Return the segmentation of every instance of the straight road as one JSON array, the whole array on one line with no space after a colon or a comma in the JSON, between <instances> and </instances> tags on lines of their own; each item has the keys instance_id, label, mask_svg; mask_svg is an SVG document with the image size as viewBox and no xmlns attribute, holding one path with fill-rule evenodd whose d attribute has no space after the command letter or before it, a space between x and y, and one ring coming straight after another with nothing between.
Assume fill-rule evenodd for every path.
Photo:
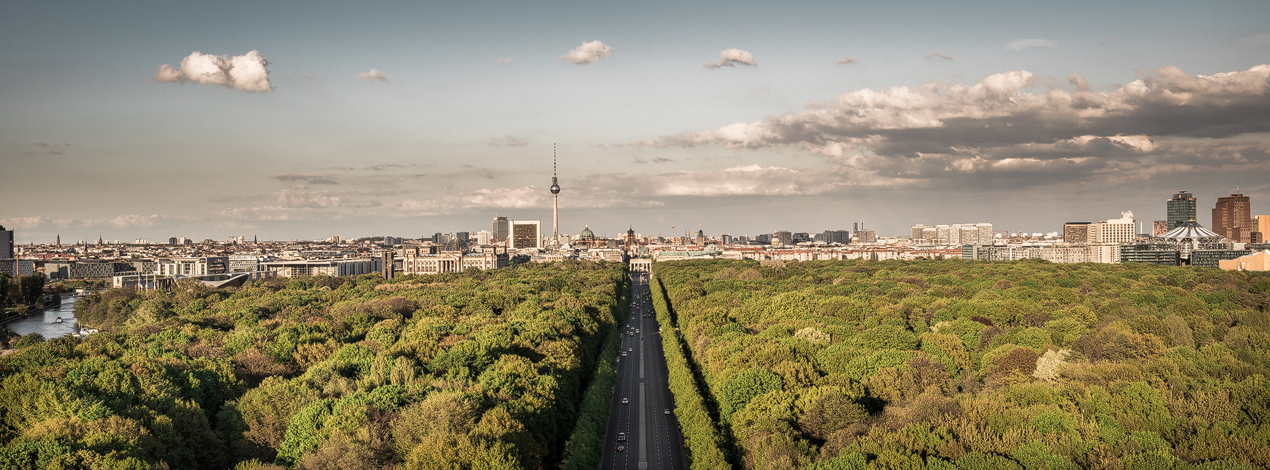
<instances>
[{"instance_id":1,"label":"straight road","mask_svg":"<svg viewBox=\"0 0 1270 470\"><path fill-rule=\"evenodd\" d=\"M620 356L617 369L618 379L611 402L609 419L601 468L614 470L685 469L683 441L674 414L666 414L667 409L673 413L674 405L668 386L668 373L656 317L649 297L648 274L632 272L632 302L626 325L619 327L623 335L622 348L627 356ZM618 440L623 432L626 440ZM622 446L625 450L617 451L618 446Z\"/></svg>"}]
</instances>

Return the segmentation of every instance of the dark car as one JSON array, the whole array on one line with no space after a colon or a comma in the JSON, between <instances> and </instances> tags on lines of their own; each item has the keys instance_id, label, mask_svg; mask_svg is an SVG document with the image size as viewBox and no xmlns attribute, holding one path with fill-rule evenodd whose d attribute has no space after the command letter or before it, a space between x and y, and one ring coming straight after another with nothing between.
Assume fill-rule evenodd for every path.
<instances>
[{"instance_id":1,"label":"dark car","mask_svg":"<svg viewBox=\"0 0 1270 470\"><path fill-rule=\"evenodd\" d=\"M616 447L616 451L621 452L625 450L624 446L623 445L619 445Z\"/></svg>"}]
</instances>

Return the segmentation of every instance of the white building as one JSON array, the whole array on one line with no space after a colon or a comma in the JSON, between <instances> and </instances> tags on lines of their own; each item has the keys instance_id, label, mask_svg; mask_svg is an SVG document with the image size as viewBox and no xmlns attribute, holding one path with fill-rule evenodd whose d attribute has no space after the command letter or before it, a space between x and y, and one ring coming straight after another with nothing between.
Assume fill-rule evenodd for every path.
<instances>
[{"instance_id":1,"label":"white building","mask_svg":"<svg viewBox=\"0 0 1270 470\"><path fill-rule=\"evenodd\" d=\"M503 268L509 266L509 256L504 252L491 251L484 253L476 253L465 255L454 253L431 254L414 251L406 251L402 261L402 274L410 275L436 274L450 272L460 272L470 269L486 270Z\"/></svg>"},{"instance_id":2,"label":"white building","mask_svg":"<svg viewBox=\"0 0 1270 470\"><path fill-rule=\"evenodd\" d=\"M158 259L155 273L161 276L199 276L213 274L222 274L228 272L229 257L193 257L189 258L168 258Z\"/></svg>"},{"instance_id":3,"label":"white building","mask_svg":"<svg viewBox=\"0 0 1270 470\"><path fill-rule=\"evenodd\" d=\"M1121 218L1104 220L1090 225L1089 239L1090 243L1097 243L1116 244L1132 242L1136 239L1136 228L1132 211L1124 211Z\"/></svg>"},{"instance_id":4,"label":"white building","mask_svg":"<svg viewBox=\"0 0 1270 470\"><path fill-rule=\"evenodd\" d=\"M319 275L336 276L351 276L364 274L379 273L382 269L382 258L375 257L373 258L350 259L310 260L280 261L260 263L260 270L275 271L279 277L315 276Z\"/></svg>"},{"instance_id":5,"label":"white building","mask_svg":"<svg viewBox=\"0 0 1270 470\"><path fill-rule=\"evenodd\" d=\"M1089 262L1110 264L1119 263L1120 245L1110 244L1097 244L1093 245L1079 244L1061 244L1057 245L1046 246L1041 249L1041 258L1054 263L1080 263Z\"/></svg>"}]
</instances>

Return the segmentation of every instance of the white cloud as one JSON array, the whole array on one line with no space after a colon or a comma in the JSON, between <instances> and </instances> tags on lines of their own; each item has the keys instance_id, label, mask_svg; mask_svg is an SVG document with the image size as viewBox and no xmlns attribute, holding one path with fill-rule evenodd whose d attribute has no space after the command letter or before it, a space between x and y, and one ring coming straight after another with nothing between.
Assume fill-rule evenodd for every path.
<instances>
[{"instance_id":1,"label":"white cloud","mask_svg":"<svg viewBox=\"0 0 1270 470\"><path fill-rule=\"evenodd\" d=\"M421 201L411 200L404 200L395 208L411 215L417 216L438 215L448 213L453 209L453 204L436 200L425 200Z\"/></svg>"},{"instance_id":2,"label":"white cloud","mask_svg":"<svg viewBox=\"0 0 1270 470\"><path fill-rule=\"evenodd\" d=\"M369 72L363 73L358 74L358 78L362 80L369 81L388 81L386 76L383 72L378 70L374 68L370 68Z\"/></svg>"},{"instance_id":3,"label":"white cloud","mask_svg":"<svg viewBox=\"0 0 1270 470\"><path fill-rule=\"evenodd\" d=\"M708 62L702 66L706 68L715 69L725 67L732 67L738 64L752 66L758 66L751 53L747 51L733 48L722 51L718 62Z\"/></svg>"},{"instance_id":4,"label":"white cloud","mask_svg":"<svg viewBox=\"0 0 1270 470\"><path fill-rule=\"evenodd\" d=\"M1005 45L1005 49L1009 50L1020 51L1031 47L1056 48L1059 46L1055 41L1043 39L1017 39L1009 42Z\"/></svg>"},{"instance_id":5,"label":"white cloud","mask_svg":"<svg viewBox=\"0 0 1270 470\"><path fill-rule=\"evenodd\" d=\"M1270 32L1263 32L1248 36L1241 41L1242 44L1247 47L1257 47L1270 44Z\"/></svg>"},{"instance_id":6,"label":"white cloud","mask_svg":"<svg viewBox=\"0 0 1270 470\"><path fill-rule=\"evenodd\" d=\"M178 70L167 64L161 65L152 79L156 81L176 83L190 82L223 86L250 92L273 92L269 79L268 62L258 51L253 50L246 54L232 57L205 54L195 51L183 59Z\"/></svg>"},{"instance_id":7,"label":"white cloud","mask_svg":"<svg viewBox=\"0 0 1270 470\"><path fill-rule=\"evenodd\" d=\"M168 217L157 214L153 214L148 216L142 215L122 215L106 221L109 225L119 228L146 227L153 227L158 223L169 219Z\"/></svg>"},{"instance_id":8,"label":"white cloud","mask_svg":"<svg viewBox=\"0 0 1270 470\"><path fill-rule=\"evenodd\" d=\"M924 57L929 60L934 59L954 60L953 57L943 53L936 51L934 51Z\"/></svg>"},{"instance_id":9,"label":"white cloud","mask_svg":"<svg viewBox=\"0 0 1270 470\"><path fill-rule=\"evenodd\" d=\"M1195 76L1167 66L1109 92L1092 92L1089 83L1076 74L1068 77L1072 87L1027 91L1038 82L1030 71L1012 71L989 75L973 85L930 83L915 88L861 89L821 103L809 104L803 112L776 115L754 123L739 122L711 130L687 133L631 145L687 147L714 144L735 149L789 147L826 157L863 178L872 176L869 184L895 184L904 179L932 177L943 172L970 173L1043 173L1052 181L1056 173L1070 173L1072 177L1102 172L1144 175L1187 164L1203 166L1246 165L1243 171L1263 171L1270 166L1270 143L1256 140L1234 143L1221 139L1270 132L1270 65L1260 65L1245 71ZM1222 158L1206 156L1196 138L1223 144L1211 150Z\"/></svg>"},{"instance_id":10,"label":"white cloud","mask_svg":"<svg viewBox=\"0 0 1270 470\"><path fill-rule=\"evenodd\" d=\"M339 183L331 179L332 175L323 173L287 173L285 174L279 174L271 175L270 178L284 182L303 182L308 184L323 185L334 185Z\"/></svg>"},{"instance_id":11,"label":"white cloud","mask_svg":"<svg viewBox=\"0 0 1270 470\"><path fill-rule=\"evenodd\" d=\"M611 56L614 52L612 48L598 40L596 41L585 42L577 48L571 50L563 56L556 59L580 65L587 65Z\"/></svg>"},{"instance_id":12,"label":"white cloud","mask_svg":"<svg viewBox=\"0 0 1270 470\"><path fill-rule=\"evenodd\" d=\"M738 196L753 195L778 196L819 194L833 188L837 184L826 180L825 175L820 172L777 167L763 167L759 165L747 165L718 170L690 171L660 174L648 179L653 185L651 193L658 196Z\"/></svg>"},{"instance_id":13,"label":"white cloud","mask_svg":"<svg viewBox=\"0 0 1270 470\"><path fill-rule=\"evenodd\" d=\"M547 200L547 191L536 188L532 185L519 188L484 188L473 191L463 196L463 202L470 207L491 208L522 208L545 207Z\"/></svg>"},{"instance_id":14,"label":"white cloud","mask_svg":"<svg viewBox=\"0 0 1270 470\"><path fill-rule=\"evenodd\" d=\"M847 58L842 59L836 62L840 65L853 63L858 62L858 60L854 58L850 57L845 57Z\"/></svg>"},{"instance_id":15,"label":"white cloud","mask_svg":"<svg viewBox=\"0 0 1270 470\"><path fill-rule=\"evenodd\" d=\"M493 146L500 146L519 147L528 145L527 139L516 137L511 135L507 135L502 137L494 137L489 139L488 145Z\"/></svg>"},{"instance_id":16,"label":"white cloud","mask_svg":"<svg viewBox=\"0 0 1270 470\"><path fill-rule=\"evenodd\" d=\"M40 217L25 217L0 219L0 226L3 226L10 230L17 229L37 229L44 225L51 223L52 219L45 217Z\"/></svg>"}]
</instances>

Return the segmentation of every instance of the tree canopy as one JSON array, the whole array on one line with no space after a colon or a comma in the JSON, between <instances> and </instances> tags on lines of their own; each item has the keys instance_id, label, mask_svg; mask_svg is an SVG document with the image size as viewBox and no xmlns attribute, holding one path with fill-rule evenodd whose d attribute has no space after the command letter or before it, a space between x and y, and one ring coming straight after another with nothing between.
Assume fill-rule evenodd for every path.
<instances>
[{"instance_id":1,"label":"tree canopy","mask_svg":"<svg viewBox=\"0 0 1270 470\"><path fill-rule=\"evenodd\" d=\"M683 395L700 392L705 411L675 410L681 415L710 420L712 432L685 428L686 439L704 441L718 435L717 448L733 453L734 464L755 469L1017 468L1021 469L1114 468L1270 468L1270 275L1148 265L1051 264L1046 262L894 261L797 262L766 266L750 261L699 260L656 263L653 293L664 331L679 330L667 340L682 345L688 361L680 366ZM672 389L676 387L676 363L671 361Z\"/></svg>"},{"instance_id":2,"label":"tree canopy","mask_svg":"<svg viewBox=\"0 0 1270 470\"><path fill-rule=\"evenodd\" d=\"M27 344L0 360L0 468L223 469L228 468L401 469L550 468L560 466L586 396L618 321L629 286L620 263L570 262L427 276L406 276L385 282L380 276L269 278L238 288L215 290L184 281L170 291L110 290L80 299L74 308L79 322L104 330L85 339L60 338ZM600 449L571 449L570 459L580 454Z\"/></svg>"}]
</instances>

